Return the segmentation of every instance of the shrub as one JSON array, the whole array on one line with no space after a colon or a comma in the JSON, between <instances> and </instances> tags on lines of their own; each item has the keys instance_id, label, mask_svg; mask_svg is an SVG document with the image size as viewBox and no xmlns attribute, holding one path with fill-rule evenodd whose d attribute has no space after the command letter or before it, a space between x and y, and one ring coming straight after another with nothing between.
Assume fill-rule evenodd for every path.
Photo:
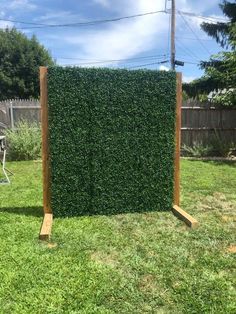
<instances>
[{"instance_id":1,"label":"shrub","mask_svg":"<svg viewBox=\"0 0 236 314\"><path fill-rule=\"evenodd\" d=\"M49 67L48 72L49 139L49 143L51 175L51 206L55 216L68 216L88 214L108 214L122 212L158 210L171 210L173 200L175 112L176 104L176 73L145 70L138 70L132 71L122 70Z\"/></svg>"},{"instance_id":2,"label":"shrub","mask_svg":"<svg viewBox=\"0 0 236 314\"><path fill-rule=\"evenodd\" d=\"M215 130L215 135L211 142L212 147L212 151L218 156L223 157L229 157L232 153L233 149L234 151L236 146L235 144L231 142L227 142L223 139L221 137L219 133Z\"/></svg>"},{"instance_id":3,"label":"shrub","mask_svg":"<svg viewBox=\"0 0 236 314\"><path fill-rule=\"evenodd\" d=\"M22 120L16 124L15 129L9 129L5 131L7 142L7 146L8 158L11 160L33 160L39 158L41 155L41 129L37 123L30 123L26 120Z\"/></svg>"},{"instance_id":4,"label":"shrub","mask_svg":"<svg viewBox=\"0 0 236 314\"><path fill-rule=\"evenodd\" d=\"M215 130L215 135L209 140L210 144L211 145L203 145L202 142L194 142L192 146L183 145L182 148L184 155L186 155L190 157L197 157L195 158L202 157L211 156L224 157L228 157L232 155L234 155L236 148L236 144L232 142L225 142L219 135Z\"/></svg>"},{"instance_id":5,"label":"shrub","mask_svg":"<svg viewBox=\"0 0 236 314\"><path fill-rule=\"evenodd\" d=\"M203 145L202 142L194 142L192 146L183 145L182 149L186 154L187 156L192 157L205 157L211 155L212 150L212 146L208 145Z\"/></svg>"}]
</instances>

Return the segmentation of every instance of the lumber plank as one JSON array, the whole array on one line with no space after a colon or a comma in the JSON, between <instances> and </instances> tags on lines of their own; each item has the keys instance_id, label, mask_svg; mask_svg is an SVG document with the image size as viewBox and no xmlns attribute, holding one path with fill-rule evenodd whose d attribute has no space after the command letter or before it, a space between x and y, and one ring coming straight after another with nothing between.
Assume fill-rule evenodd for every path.
<instances>
[{"instance_id":1,"label":"lumber plank","mask_svg":"<svg viewBox=\"0 0 236 314\"><path fill-rule=\"evenodd\" d=\"M175 145L174 166L174 204L178 205L179 207L180 203L180 160L181 132L181 116L182 96L182 73L177 73L176 80L176 112L175 133Z\"/></svg>"},{"instance_id":2,"label":"lumber plank","mask_svg":"<svg viewBox=\"0 0 236 314\"><path fill-rule=\"evenodd\" d=\"M48 241L50 240L51 232L52 228L53 216L51 213L46 213L43 220L40 232L39 239L43 241Z\"/></svg>"},{"instance_id":3,"label":"lumber plank","mask_svg":"<svg viewBox=\"0 0 236 314\"><path fill-rule=\"evenodd\" d=\"M172 209L172 210L174 214L175 215L182 220L190 227L194 229L198 227L199 224L198 221L186 212L177 205L174 205Z\"/></svg>"},{"instance_id":4,"label":"lumber plank","mask_svg":"<svg viewBox=\"0 0 236 314\"><path fill-rule=\"evenodd\" d=\"M48 104L47 81L47 67L40 67L40 93L41 115L42 137L42 160L43 182L43 205L44 213L52 213L50 201L50 178L49 155L49 150L48 137L49 133L48 128Z\"/></svg>"}]
</instances>

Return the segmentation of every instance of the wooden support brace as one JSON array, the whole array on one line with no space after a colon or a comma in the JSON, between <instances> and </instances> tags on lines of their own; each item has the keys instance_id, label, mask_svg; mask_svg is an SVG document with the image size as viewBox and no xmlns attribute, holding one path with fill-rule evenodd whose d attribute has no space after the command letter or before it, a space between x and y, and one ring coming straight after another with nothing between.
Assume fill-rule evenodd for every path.
<instances>
[{"instance_id":1,"label":"wooden support brace","mask_svg":"<svg viewBox=\"0 0 236 314\"><path fill-rule=\"evenodd\" d=\"M54 216L50 213L46 213L44 216L44 217L40 232L39 239L43 241L49 241L50 239L52 227L53 217Z\"/></svg>"},{"instance_id":2,"label":"wooden support brace","mask_svg":"<svg viewBox=\"0 0 236 314\"><path fill-rule=\"evenodd\" d=\"M182 220L190 227L194 229L198 227L198 221L195 219L190 215L179 207L178 205L174 205L172 209L172 210L174 214L175 215Z\"/></svg>"}]
</instances>

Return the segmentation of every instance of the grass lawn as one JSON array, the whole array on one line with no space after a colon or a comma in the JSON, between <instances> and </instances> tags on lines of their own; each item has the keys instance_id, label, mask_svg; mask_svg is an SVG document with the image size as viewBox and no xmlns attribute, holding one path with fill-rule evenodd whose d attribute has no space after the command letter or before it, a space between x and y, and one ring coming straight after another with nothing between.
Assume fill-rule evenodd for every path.
<instances>
[{"instance_id":1,"label":"grass lawn","mask_svg":"<svg viewBox=\"0 0 236 314\"><path fill-rule=\"evenodd\" d=\"M52 244L39 243L38 237L42 216L41 164L33 162L13 162L6 165L15 173L10 186L0 186L0 313L6 314L11 313L117 313L236 313L236 255L234 251L236 244L236 164L182 160L182 198L181 207L198 219L201 226L196 230L191 230L169 212L154 212L138 214L121 214L113 216L96 216L54 220Z\"/></svg>"}]
</instances>

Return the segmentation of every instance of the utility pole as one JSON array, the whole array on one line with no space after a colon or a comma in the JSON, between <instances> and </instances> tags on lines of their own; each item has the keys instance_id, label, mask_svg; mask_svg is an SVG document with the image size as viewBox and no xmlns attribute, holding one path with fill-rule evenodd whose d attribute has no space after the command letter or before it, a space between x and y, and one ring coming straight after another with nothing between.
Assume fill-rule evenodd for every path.
<instances>
[{"instance_id":1,"label":"utility pole","mask_svg":"<svg viewBox=\"0 0 236 314\"><path fill-rule=\"evenodd\" d=\"M171 69L174 70L175 70L175 22L176 24L175 19L176 13L175 0L171 0Z\"/></svg>"}]
</instances>

